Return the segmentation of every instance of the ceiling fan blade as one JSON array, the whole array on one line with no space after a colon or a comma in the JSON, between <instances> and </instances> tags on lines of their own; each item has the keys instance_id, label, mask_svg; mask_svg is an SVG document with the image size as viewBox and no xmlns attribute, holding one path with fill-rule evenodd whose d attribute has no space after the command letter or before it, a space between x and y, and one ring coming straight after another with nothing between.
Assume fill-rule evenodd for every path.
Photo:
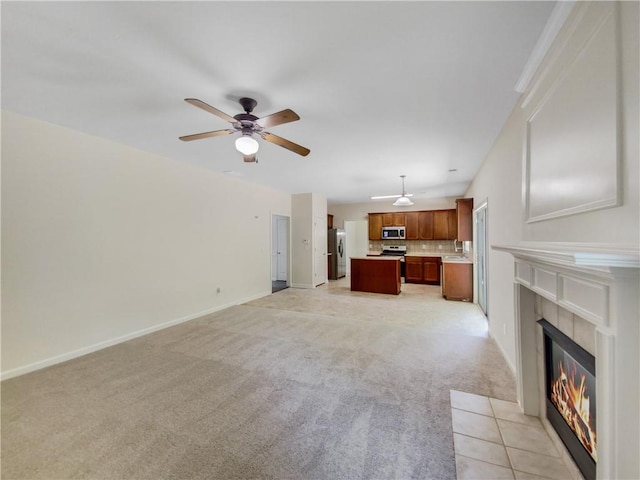
<instances>
[{"instance_id":1,"label":"ceiling fan blade","mask_svg":"<svg viewBox=\"0 0 640 480\"><path fill-rule=\"evenodd\" d=\"M257 124L264 128L268 128L279 125L299 120L300 118L296 113L289 109L286 109L281 111L261 118L256 121L256 125Z\"/></svg>"},{"instance_id":2,"label":"ceiling fan blade","mask_svg":"<svg viewBox=\"0 0 640 480\"><path fill-rule=\"evenodd\" d=\"M256 161L256 155L254 154L252 155L243 155L243 158L244 162L249 163L255 163Z\"/></svg>"},{"instance_id":3,"label":"ceiling fan blade","mask_svg":"<svg viewBox=\"0 0 640 480\"><path fill-rule=\"evenodd\" d=\"M194 106L195 106L215 115L231 123L236 123L237 121L235 118L215 108L200 100L192 98L188 98L184 100Z\"/></svg>"},{"instance_id":4,"label":"ceiling fan blade","mask_svg":"<svg viewBox=\"0 0 640 480\"><path fill-rule=\"evenodd\" d=\"M260 134L263 139L271 143L278 145L296 153L302 156L306 156L311 152L308 148L301 146L283 138L275 135L268 132L264 132Z\"/></svg>"},{"instance_id":5,"label":"ceiling fan blade","mask_svg":"<svg viewBox=\"0 0 640 480\"><path fill-rule=\"evenodd\" d=\"M226 129L224 130L219 130L189 135L179 137L180 140L185 141L189 141L219 136L224 135L232 134L236 132L236 130L230 129Z\"/></svg>"}]
</instances>

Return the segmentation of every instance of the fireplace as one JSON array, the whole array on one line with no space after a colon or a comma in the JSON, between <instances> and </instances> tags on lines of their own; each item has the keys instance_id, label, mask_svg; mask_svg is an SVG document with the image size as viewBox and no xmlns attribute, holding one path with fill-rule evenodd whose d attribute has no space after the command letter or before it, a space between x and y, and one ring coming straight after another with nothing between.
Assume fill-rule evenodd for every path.
<instances>
[{"instance_id":1,"label":"fireplace","mask_svg":"<svg viewBox=\"0 0 640 480\"><path fill-rule=\"evenodd\" d=\"M640 479L640 443L638 399L640 395L640 350L637 345L640 334L640 303L637 298L640 287L640 255L637 245L601 245L524 242L517 245L493 245L492 249L513 254L516 361L515 367L518 401L525 414L539 417L570 471L572 479L589 478L606 479L621 478ZM566 441L551 423L554 415L569 433L575 435L548 396L546 376L552 378L554 374L545 375L545 343L568 337L591 355L585 358L570 349L566 354L564 344L560 340L560 358L571 358L577 365L568 362L562 367L567 381L572 376L575 390L584 389L589 400L589 424L597 445L592 448L594 456L580 442L574 450L582 453L586 465L591 464L591 474L567 447ZM556 329L545 329L538 321L543 318ZM546 331L557 331L564 333L547 340ZM552 360L551 365L558 365L558 360ZM582 400L582 408L588 403Z\"/></svg>"},{"instance_id":2,"label":"fireplace","mask_svg":"<svg viewBox=\"0 0 640 480\"><path fill-rule=\"evenodd\" d=\"M543 327L544 345L545 387L546 403L546 416L562 441L586 480L596 479L597 446L596 423L596 402L595 357L582 348L571 339L547 321L543 319L538 322Z\"/></svg>"}]
</instances>

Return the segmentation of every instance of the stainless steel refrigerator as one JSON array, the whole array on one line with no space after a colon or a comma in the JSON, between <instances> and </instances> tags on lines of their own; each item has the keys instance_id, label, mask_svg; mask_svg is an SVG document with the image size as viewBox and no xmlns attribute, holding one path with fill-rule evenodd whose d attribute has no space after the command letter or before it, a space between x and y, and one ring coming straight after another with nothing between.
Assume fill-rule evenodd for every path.
<instances>
[{"instance_id":1,"label":"stainless steel refrigerator","mask_svg":"<svg viewBox=\"0 0 640 480\"><path fill-rule=\"evenodd\" d=\"M328 229L328 249L330 266L329 271L329 279L335 280L344 277L346 274L346 235L344 229Z\"/></svg>"}]
</instances>

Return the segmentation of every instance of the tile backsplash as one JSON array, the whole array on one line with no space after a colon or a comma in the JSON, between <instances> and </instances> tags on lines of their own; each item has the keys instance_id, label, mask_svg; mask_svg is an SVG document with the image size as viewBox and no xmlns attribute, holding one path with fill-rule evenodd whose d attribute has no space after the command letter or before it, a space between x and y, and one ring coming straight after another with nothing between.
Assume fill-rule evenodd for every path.
<instances>
[{"instance_id":1,"label":"tile backsplash","mask_svg":"<svg viewBox=\"0 0 640 480\"><path fill-rule=\"evenodd\" d=\"M378 252L382 250L383 245L406 245L408 253L413 253L432 252L446 254L452 254L457 252L454 246L454 241L450 240L438 240L434 241L414 240L387 240L383 241L377 240L369 240L369 251ZM462 242L457 242L458 253L462 253Z\"/></svg>"}]
</instances>

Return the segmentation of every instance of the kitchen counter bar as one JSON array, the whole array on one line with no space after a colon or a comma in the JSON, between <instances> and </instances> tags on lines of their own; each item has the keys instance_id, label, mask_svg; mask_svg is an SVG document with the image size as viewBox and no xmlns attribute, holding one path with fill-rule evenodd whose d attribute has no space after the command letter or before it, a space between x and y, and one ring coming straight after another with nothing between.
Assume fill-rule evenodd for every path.
<instances>
[{"instance_id":1,"label":"kitchen counter bar","mask_svg":"<svg viewBox=\"0 0 640 480\"><path fill-rule=\"evenodd\" d=\"M398 295L400 293L401 281L401 266L399 257L382 256L366 257L351 257L351 291L357 291Z\"/></svg>"}]
</instances>

